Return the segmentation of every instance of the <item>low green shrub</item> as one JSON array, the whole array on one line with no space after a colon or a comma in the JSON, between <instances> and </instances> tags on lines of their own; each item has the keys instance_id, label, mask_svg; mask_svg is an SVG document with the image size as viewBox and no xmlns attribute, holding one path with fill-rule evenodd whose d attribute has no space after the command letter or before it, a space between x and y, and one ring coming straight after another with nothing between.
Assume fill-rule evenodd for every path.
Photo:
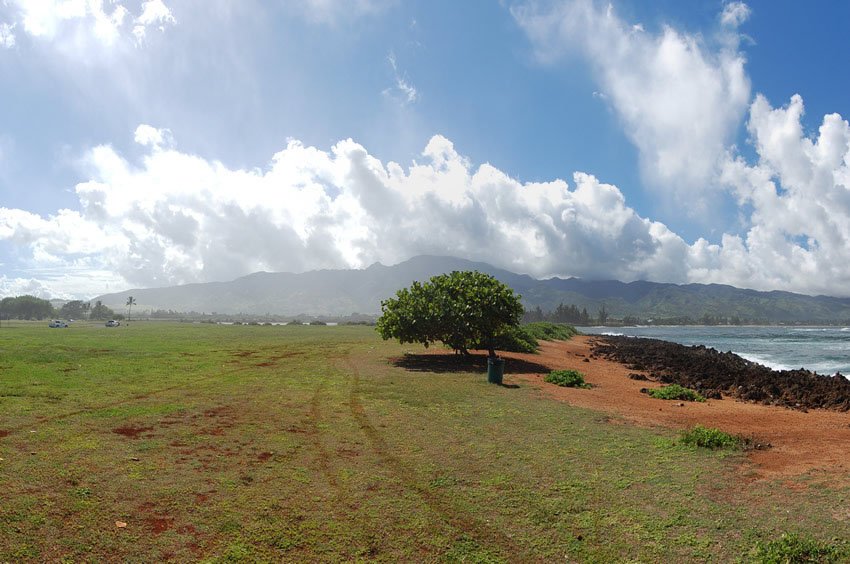
<instances>
[{"instance_id":1,"label":"low green shrub","mask_svg":"<svg viewBox=\"0 0 850 564\"><path fill-rule=\"evenodd\" d=\"M544 379L546 382L555 384L559 386L567 387L588 388L592 386L585 382L583 374L575 370L555 370L550 372Z\"/></svg>"},{"instance_id":2,"label":"low green shrub","mask_svg":"<svg viewBox=\"0 0 850 564\"><path fill-rule=\"evenodd\" d=\"M501 351L527 353L533 353L537 352L539 346L536 338L526 331L524 326L519 327L511 327L503 334L494 340L494 348ZM487 343L481 342L474 348L478 349L487 349Z\"/></svg>"},{"instance_id":3,"label":"low green shrub","mask_svg":"<svg viewBox=\"0 0 850 564\"><path fill-rule=\"evenodd\" d=\"M749 561L765 564L806 563L808 562L819 563L846 562L850 556L850 548L846 543L836 544L824 543L811 538L798 535L793 534L783 534L779 539L764 543L759 542L750 556Z\"/></svg>"},{"instance_id":4,"label":"low green shrub","mask_svg":"<svg viewBox=\"0 0 850 564\"><path fill-rule=\"evenodd\" d=\"M548 341L557 340L568 340L579 333L574 327L569 325L549 322L533 322L520 326L535 339Z\"/></svg>"},{"instance_id":5,"label":"low green shrub","mask_svg":"<svg viewBox=\"0 0 850 564\"><path fill-rule=\"evenodd\" d=\"M705 398L695 391L676 384L672 384L663 387L649 390L648 393L652 398L667 400L677 400L702 402L706 401Z\"/></svg>"},{"instance_id":6,"label":"low green shrub","mask_svg":"<svg viewBox=\"0 0 850 564\"><path fill-rule=\"evenodd\" d=\"M743 445L740 438L715 428L709 428L697 425L691 429L684 432L681 439L682 443L686 445L711 449L730 448L739 448Z\"/></svg>"}]
</instances>

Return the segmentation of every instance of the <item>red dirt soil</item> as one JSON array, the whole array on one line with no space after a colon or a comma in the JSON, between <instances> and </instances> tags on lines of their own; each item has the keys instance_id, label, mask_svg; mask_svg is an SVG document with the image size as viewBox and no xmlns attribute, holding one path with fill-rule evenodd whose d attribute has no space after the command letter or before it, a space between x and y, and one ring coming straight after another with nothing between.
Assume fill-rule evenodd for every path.
<instances>
[{"instance_id":1,"label":"red dirt soil","mask_svg":"<svg viewBox=\"0 0 850 564\"><path fill-rule=\"evenodd\" d=\"M642 426L660 426L682 430L698 424L754 438L759 442L772 444L772 448L748 452L748 457L754 463L757 474L763 478L786 478L814 471L835 477L846 476L850 463L850 413L821 410L797 411L779 407L741 402L727 398L699 403L658 400L640 392L640 388L661 386L656 383L629 379L628 374L636 372L619 363L599 358L584 361L591 356L590 336L578 336L567 342L541 342L540 354L501 353L507 359L505 384L522 382L534 385L548 396L573 405L612 414ZM519 359L540 364L552 369L575 369L585 374L585 380L594 386L590 389L563 388L543 382L543 374L511 374L510 359Z\"/></svg>"}]
</instances>

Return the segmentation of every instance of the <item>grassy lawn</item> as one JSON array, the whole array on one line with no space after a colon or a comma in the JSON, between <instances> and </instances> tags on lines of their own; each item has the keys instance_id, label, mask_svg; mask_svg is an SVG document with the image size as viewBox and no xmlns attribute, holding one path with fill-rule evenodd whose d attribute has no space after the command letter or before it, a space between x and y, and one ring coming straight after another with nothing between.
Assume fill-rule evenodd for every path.
<instances>
[{"instance_id":1,"label":"grassy lawn","mask_svg":"<svg viewBox=\"0 0 850 564\"><path fill-rule=\"evenodd\" d=\"M756 544L793 532L823 540L850 537L849 491L818 476L805 476L789 484L754 481L742 455L723 451L703 451L679 445L674 431L637 429L596 413L546 399L532 388L487 385L484 373L407 371L387 360L419 348L382 342L369 327L284 327L141 323L116 328L79 324L67 329L48 329L46 323L4 325L0 341L0 561L318 561L360 560L489 562L510 561L732 561L745 557Z\"/></svg>"}]
</instances>

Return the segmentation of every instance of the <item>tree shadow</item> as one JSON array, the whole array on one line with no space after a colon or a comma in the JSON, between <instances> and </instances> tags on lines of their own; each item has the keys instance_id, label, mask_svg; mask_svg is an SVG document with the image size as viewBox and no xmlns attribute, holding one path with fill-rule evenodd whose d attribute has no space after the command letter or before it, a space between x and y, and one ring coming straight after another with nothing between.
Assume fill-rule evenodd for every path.
<instances>
[{"instance_id":1,"label":"tree shadow","mask_svg":"<svg viewBox=\"0 0 850 564\"><path fill-rule=\"evenodd\" d=\"M391 363L395 366L414 372L448 373L471 372L487 372L487 355L482 354L459 355L454 353L434 354L416 354L408 353L403 356L390 359ZM505 374L546 374L550 372L550 368L541 364L521 359L511 358L505 358Z\"/></svg>"}]
</instances>

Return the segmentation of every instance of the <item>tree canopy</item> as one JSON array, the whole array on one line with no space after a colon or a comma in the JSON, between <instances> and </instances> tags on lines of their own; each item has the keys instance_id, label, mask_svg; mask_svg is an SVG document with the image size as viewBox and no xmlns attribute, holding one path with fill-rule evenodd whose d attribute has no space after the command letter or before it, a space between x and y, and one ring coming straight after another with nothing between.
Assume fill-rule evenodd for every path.
<instances>
[{"instance_id":1,"label":"tree canopy","mask_svg":"<svg viewBox=\"0 0 850 564\"><path fill-rule=\"evenodd\" d=\"M31 295L24 295L22 296L3 298L0 302L0 316L4 319L44 319L54 316L54 309L48 300L41 299Z\"/></svg>"},{"instance_id":2,"label":"tree canopy","mask_svg":"<svg viewBox=\"0 0 850 564\"><path fill-rule=\"evenodd\" d=\"M71 319L79 319L84 318L87 311L87 303L80 300L74 300L66 303L61 307L58 313L60 317Z\"/></svg>"},{"instance_id":3,"label":"tree canopy","mask_svg":"<svg viewBox=\"0 0 850 564\"><path fill-rule=\"evenodd\" d=\"M99 299L91 309L90 315L90 319L97 320L104 320L111 319L115 318L115 313L110 307L105 306Z\"/></svg>"},{"instance_id":4,"label":"tree canopy","mask_svg":"<svg viewBox=\"0 0 850 564\"><path fill-rule=\"evenodd\" d=\"M415 282L409 287L398 291L396 297L382 301L382 314L377 323L377 330L384 340L395 338L402 343L420 343L427 346L439 340L456 351L466 353L469 349L485 344L491 356L495 356L494 340L512 327L518 326L523 310L519 296L510 288L491 276L475 271L456 271L449 274L435 276L425 283Z\"/></svg>"}]
</instances>

